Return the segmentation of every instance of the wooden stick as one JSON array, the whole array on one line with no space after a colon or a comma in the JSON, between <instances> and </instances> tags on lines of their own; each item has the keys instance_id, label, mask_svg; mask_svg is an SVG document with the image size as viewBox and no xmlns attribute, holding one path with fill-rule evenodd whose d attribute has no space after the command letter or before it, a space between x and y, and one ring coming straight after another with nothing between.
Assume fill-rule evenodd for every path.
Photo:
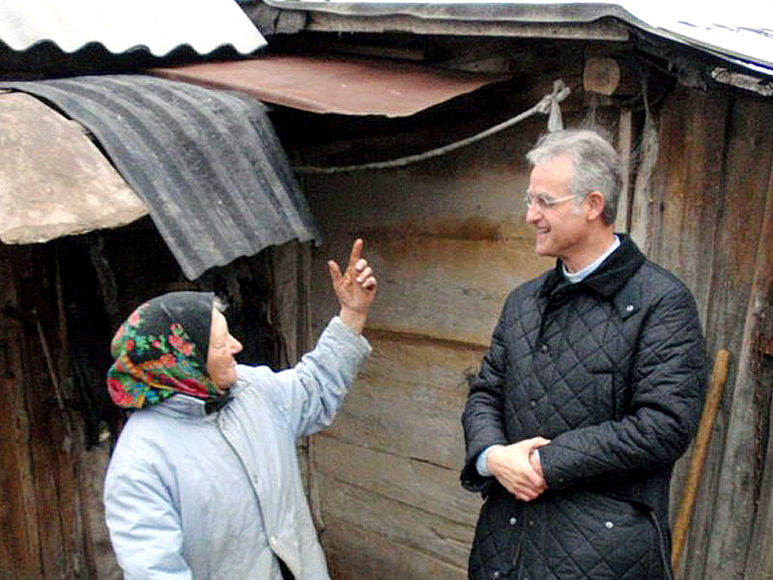
<instances>
[{"instance_id":1,"label":"wooden stick","mask_svg":"<svg viewBox=\"0 0 773 580\"><path fill-rule=\"evenodd\" d=\"M730 352L725 349L720 349L717 354L712 372L709 390L706 397L690 462L687 477L673 531L672 568L675 572L678 569L686 539L703 468L706 458L716 416L719 409L728 375Z\"/></svg>"}]
</instances>

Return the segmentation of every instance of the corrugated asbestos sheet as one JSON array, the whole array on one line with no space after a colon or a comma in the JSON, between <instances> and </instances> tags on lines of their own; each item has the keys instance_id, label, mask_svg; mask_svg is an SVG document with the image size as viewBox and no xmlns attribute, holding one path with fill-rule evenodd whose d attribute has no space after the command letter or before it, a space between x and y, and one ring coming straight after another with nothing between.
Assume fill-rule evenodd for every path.
<instances>
[{"instance_id":1,"label":"corrugated asbestos sheet","mask_svg":"<svg viewBox=\"0 0 773 580\"><path fill-rule=\"evenodd\" d=\"M306 201L297 184L285 154L261 103L249 97L141 75L83 76L82 77L35 82L9 82L2 85L40 97L82 124L91 132L122 175L150 209L152 218L187 277L192 280L212 266L225 264L238 257L256 254L265 247L296 239L303 241L318 240L318 234Z\"/></svg>"},{"instance_id":2,"label":"corrugated asbestos sheet","mask_svg":"<svg viewBox=\"0 0 773 580\"><path fill-rule=\"evenodd\" d=\"M250 53L266 45L266 41L234 0L133 0L129 1L81 0L1 0L0 5L0 40L14 50L22 51L42 41L51 41L67 52L74 52L90 42L100 43L115 54L145 46L154 56L163 56L179 46L188 45L200 54L208 54L218 47L230 45L243 54Z\"/></svg>"},{"instance_id":3,"label":"corrugated asbestos sheet","mask_svg":"<svg viewBox=\"0 0 773 580\"><path fill-rule=\"evenodd\" d=\"M447 100L477 89L487 84L505 80L509 76L480 73L467 73L443 70L424 65L375 59L293 55L267 55L261 58L218 63L209 63L154 69L152 73L166 78L181 80L212 87L246 92L264 101L319 113L334 113L350 115L384 115L390 117L408 116Z\"/></svg>"}]
</instances>

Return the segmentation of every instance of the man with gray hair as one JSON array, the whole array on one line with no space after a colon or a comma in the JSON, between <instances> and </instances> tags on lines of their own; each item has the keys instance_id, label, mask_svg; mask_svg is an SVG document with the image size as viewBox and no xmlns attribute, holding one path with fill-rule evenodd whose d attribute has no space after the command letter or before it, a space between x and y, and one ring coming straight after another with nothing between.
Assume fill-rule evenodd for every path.
<instances>
[{"instance_id":1,"label":"man with gray hair","mask_svg":"<svg viewBox=\"0 0 773 580\"><path fill-rule=\"evenodd\" d=\"M536 254L558 258L555 268L513 290L507 299L479 373L473 381L462 418L466 443L466 460L461 476L463 487L485 496L469 561L469 577L475 579L670 579L668 518L669 484L674 463L685 452L696 428L706 381L705 347L695 302L689 290L673 275L647 260L630 238L612 229L622 185L620 159L612 146L594 131L570 130L547 135L526 155L533 168L526 197L526 221L536 229Z\"/></svg>"}]
</instances>

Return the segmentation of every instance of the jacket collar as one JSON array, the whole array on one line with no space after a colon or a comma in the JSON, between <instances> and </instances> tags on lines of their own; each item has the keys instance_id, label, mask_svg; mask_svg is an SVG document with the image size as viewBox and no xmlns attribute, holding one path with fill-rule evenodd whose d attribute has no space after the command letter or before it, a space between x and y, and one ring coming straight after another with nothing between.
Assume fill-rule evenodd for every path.
<instances>
[{"instance_id":1,"label":"jacket collar","mask_svg":"<svg viewBox=\"0 0 773 580\"><path fill-rule=\"evenodd\" d=\"M135 412L150 411L177 418L198 419L209 415L214 417L217 411L229 401L231 397L224 397L224 403L214 408L211 403L202 399L178 393L162 402Z\"/></svg>"},{"instance_id":2,"label":"jacket collar","mask_svg":"<svg viewBox=\"0 0 773 580\"><path fill-rule=\"evenodd\" d=\"M645 257L630 237L626 234L616 233L622 243L594 272L577 284L587 286L599 294L608 298L614 296L627 282L646 260ZM563 263L559 258L554 269L548 272L540 292L540 297L547 296L560 286L568 284L562 272Z\"/></svg>"}]
</instances>

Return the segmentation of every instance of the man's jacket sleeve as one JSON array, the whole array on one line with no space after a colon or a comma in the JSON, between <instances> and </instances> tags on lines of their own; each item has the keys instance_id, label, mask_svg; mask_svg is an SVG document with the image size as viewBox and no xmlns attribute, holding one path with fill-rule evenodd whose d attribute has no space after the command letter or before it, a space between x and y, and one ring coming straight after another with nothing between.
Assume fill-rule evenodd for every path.
<instances>
[{"instance_id":1,"label":"man's jacket sleeve","mask_svg":"<svg viewBox=\"0 0 773 580\"><path fill-rule=\"evenodd\" d=\"M649 309L635 348L635 357L630 386L631 398L626 413L622 418L565 432L554 438L549 445L540 448L540 457L548 488L559 489L590 480L643 473L669 466L685 452L697 426L706 380L706 362L704 341L694 300L687 289L680 285L663 296Z\"/></svg>"},{"instance_id":2,"label":"man's jacket sleeve","mask_svg":"<svg viewBox=\"0 0 773 580\"><path fill-rule=\"evenodd\" d=\"M494 331L490 348L483 360L479 374L472 382L466 405L462 417L466 446L465 463L461 475L462 486L471 491L481 491L489 478L482 477L477 471L475 463L478 456L484 449L495 444L507 444L503 420L503 383L505 375L505 347L504 342L505 320L504 311Z\"/></svg>"}]
</instances>

